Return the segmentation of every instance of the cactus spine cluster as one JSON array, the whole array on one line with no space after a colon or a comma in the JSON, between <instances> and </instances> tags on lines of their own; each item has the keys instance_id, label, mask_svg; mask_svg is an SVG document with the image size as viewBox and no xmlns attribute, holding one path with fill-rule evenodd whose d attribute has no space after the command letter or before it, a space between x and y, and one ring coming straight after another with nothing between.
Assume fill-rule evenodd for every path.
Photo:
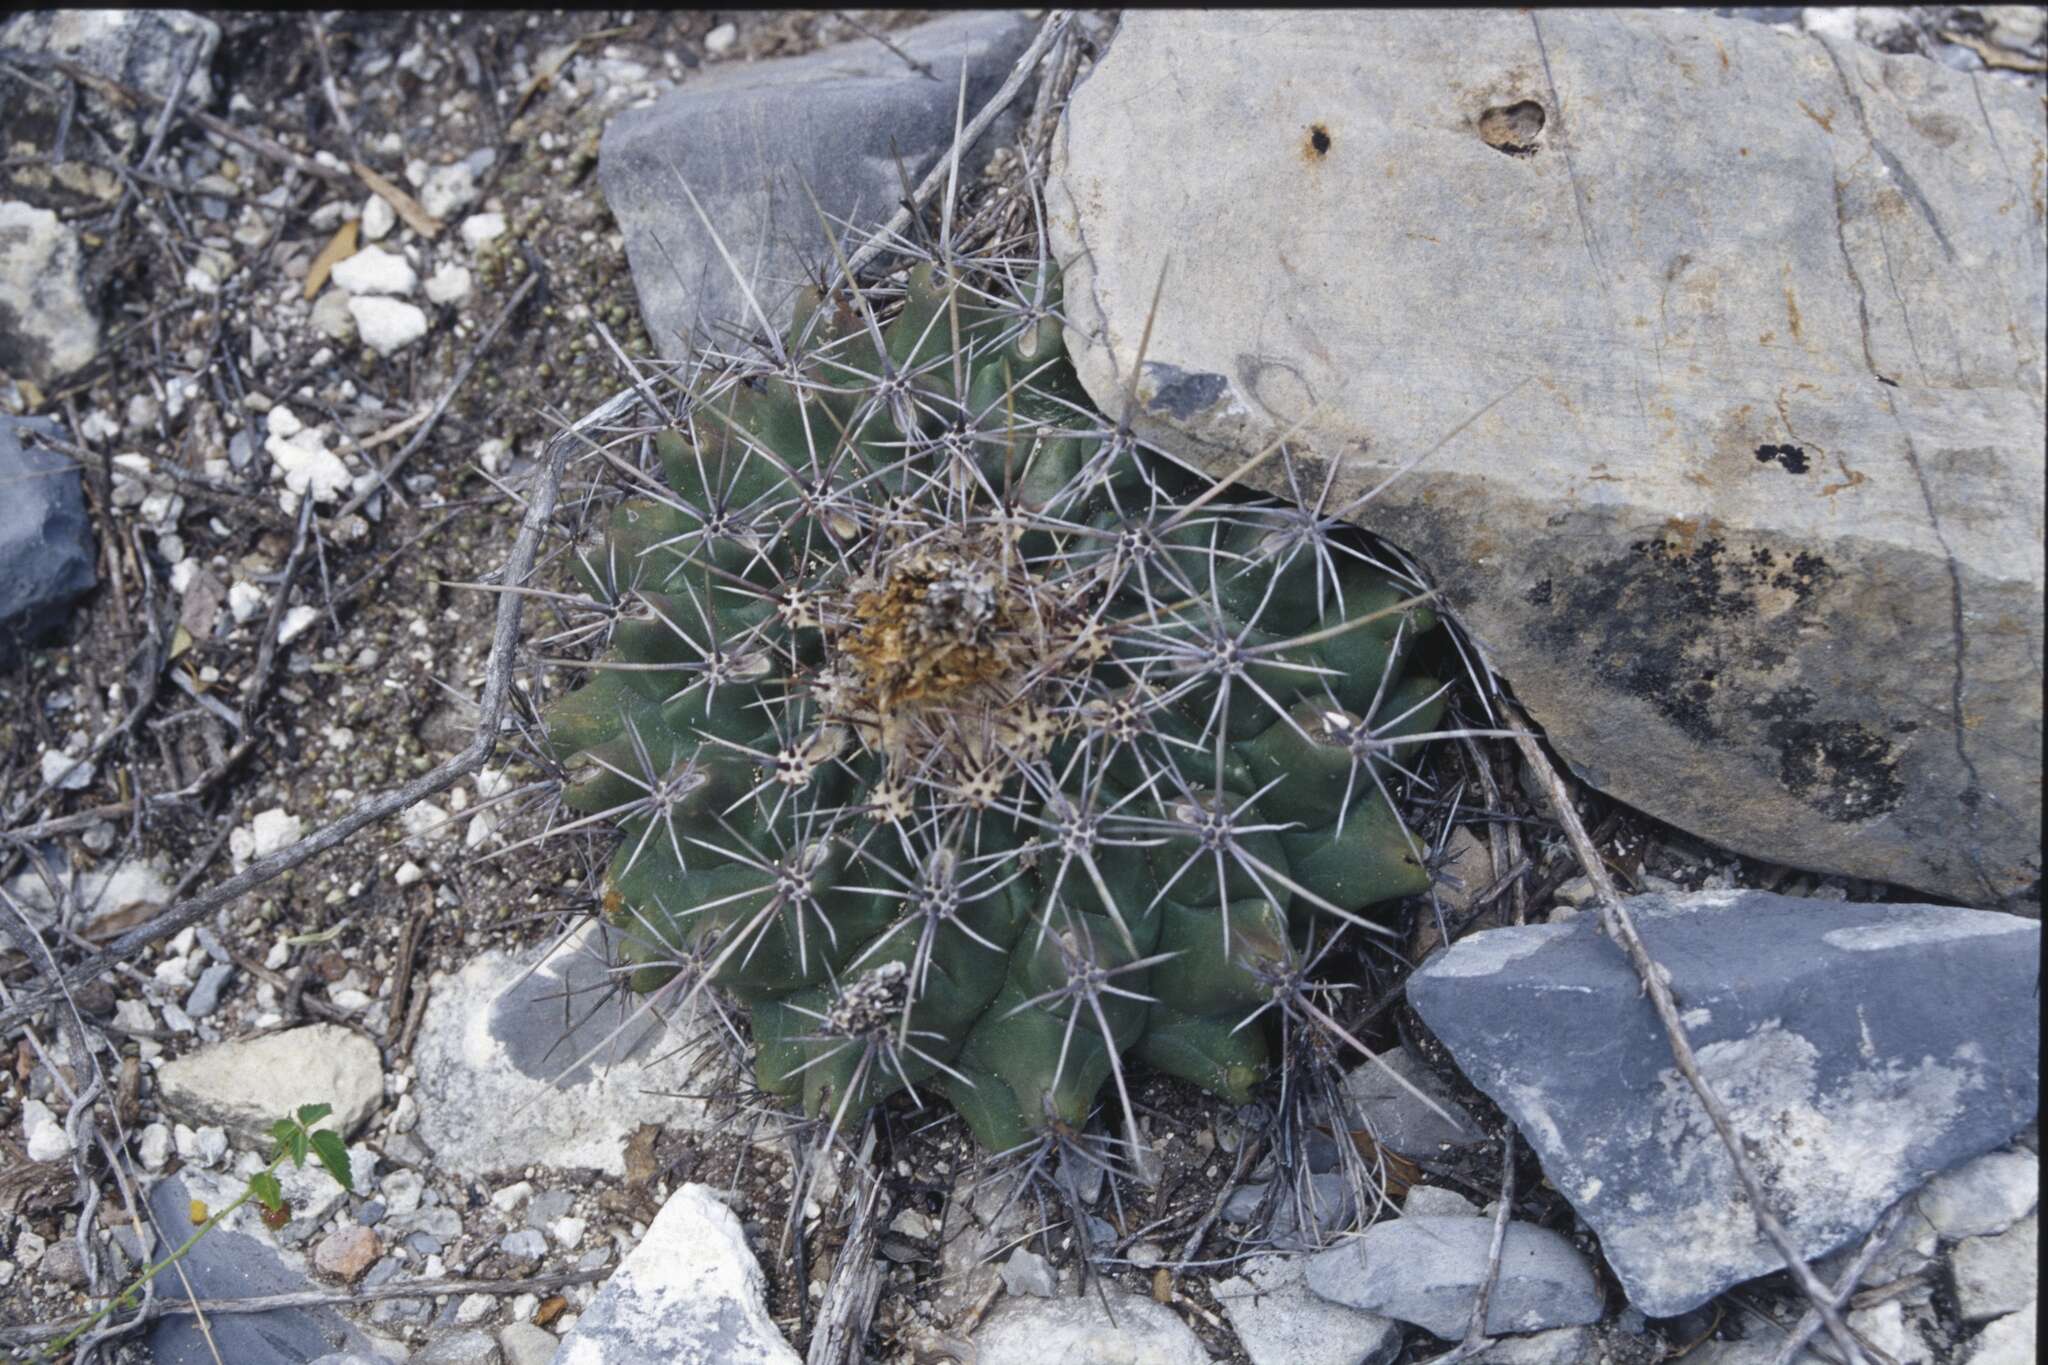
<instances>
[{"instance_id":1,"label":"cactus spine cluster","mask_svg":"<svg viewBox=\"0 0 2048 1365\"><path fill-rule=\"evenodd\" d=\"M569 807L622 831L603 897L641 992L710 984L749 1008L759 1085L838 1125L898 1091L944 1095L992 1151L1083 1128L1104 1086L1133 1058L1240 1102L1272 1066L1263 1012L1296 976L1315 921L1361 924L1364 907L1426 887L1421 848L1403 826L1383 775L1438 719L1444 689L1411 664L1435 616L1327 517L1205 480L1151 452L1092 410L1066 359L1053 274L923 261L892 286L807 295L789 332L699 381L655 444L664 476L615 505L604 537L578 548L583 585L615 614L594 678L544 717Z\"/></svg>"}]
</instances>

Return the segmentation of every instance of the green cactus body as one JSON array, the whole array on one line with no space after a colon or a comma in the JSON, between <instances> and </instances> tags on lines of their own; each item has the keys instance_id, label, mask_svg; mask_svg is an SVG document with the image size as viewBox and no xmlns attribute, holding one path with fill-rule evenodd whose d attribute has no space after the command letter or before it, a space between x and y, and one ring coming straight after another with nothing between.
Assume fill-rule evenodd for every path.
<instances>
[{"instance_id":1,"label":"green cactus body","mask_svg":"<svg viewBox=\"0 0 2048 1365\"><path fill-rule=\"evenodd\" d=\"M787 365L736 367L699 389L681 423L655 440L667 483L616 505L605 537L579 556L584 585L618 613L595 679L548 709L549 745L568 773L567 804L622 830L604 898L640 991L658 990L688 968L749 1008L761 1086L836 1121L906 1088L944 1093L986 1147L1004 1151L1052 1129L1078 1130L1127 1056L1241 1102L1270 1067L1258 1010L1319 912L1344 916L1428 885L1420 854L1372 769L1440 715L1441 687L1403 667L1435 618L1378 568L1302 532L1302 513L1237 493L1204 499L1205 482L1141 450L1089 410L1047 309L987 300L924 266L912 271L894 318L811 301L790 332Z\"/></svg>"}]
</instances>

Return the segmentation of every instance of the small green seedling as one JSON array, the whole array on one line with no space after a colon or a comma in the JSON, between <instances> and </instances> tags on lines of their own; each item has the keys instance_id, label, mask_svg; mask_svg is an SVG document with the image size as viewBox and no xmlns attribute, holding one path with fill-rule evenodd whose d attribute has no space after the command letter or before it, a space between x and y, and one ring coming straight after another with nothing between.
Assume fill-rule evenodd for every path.
<instances>
[{"instance_id":1,"label":"small green seedling","mask_svg":"<svg viewBox=\"0 0 2048 1365\"><path fill-rule=\"evenodd\" d=\"M36 1358L40 1361L53 1361L82 1335L114 1311L135 1306L142 1288L154 1277L182 1259L204 1235L253 1198L260 1206L265 1226L275 1231L289 1221L291 1213L276 1173L286 1160L303 1169L310 1154L344 1190L353 1193L352 1170L344 1141L338 1132L311 1128L332 1113L332 1105L314 1104L300 1107L296 1113L273 1124L269 1131L278 1146L265 1169L251 1176L242 1192L221 1210L209 1212L201 1201L193 1201L191 1212L194 1229L187 1239L164 1259L145 1268L121 1293L49 1346Z\"/></svg>"}]
</instances>

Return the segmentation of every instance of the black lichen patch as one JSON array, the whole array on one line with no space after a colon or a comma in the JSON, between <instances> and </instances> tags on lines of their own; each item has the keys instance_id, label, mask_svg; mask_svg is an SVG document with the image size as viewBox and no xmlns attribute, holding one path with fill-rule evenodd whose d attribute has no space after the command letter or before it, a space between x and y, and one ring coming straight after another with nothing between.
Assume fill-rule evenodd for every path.
<instances>
[{"instance_id":1,"label":"black lichen patch","mask_svg":"<svg viewBox=\"0 0 2048 1365\"><path fill-rule=\"evenodd\" d=\"M1864 821L1898 806L1904 788L1895 771L1900 752L1888 737L1854 722L1825 718L1822 696L1794 679L1774 676L1801 651L1802 637L1813 631L1836 573L1820 555L1754 546L1742 550L1689 524L1675 524L1672 536L1634 541L1624 555L1545 578L1522 595L1534 612L1528 630L1554 655L1579 661L1607 686L1642 700L1690 740L1719 747L1765 744L1776 758L1777 777L1787 792L1833 820Z\"/></svg>"},{"instance_id":2,"label":"black lichen patch","mask_svg":"<svg viewBox=\"0 0 2048 1365\"><path fill-rule=\"evenodd\" d=\"M1327 155L1332 145L1332 140L1328 129L1321 123L1311 124L1307 142L1308 149L1312 156L1321 158Z\"/></svg>"},{"instance_id":3,"label":"black lichen patch","mask_svg":"<svg viewBox=\"0 0 2048 1365\"><path fill-rule=\"evenodd\" d=\"M1144 403L1149 412L1165 414L1177 420L1185 420L1216 405L1225 397L1229 381L1222 374L1186 371L1165 362L1147 361L1143 369L1154 390Z\"/></svg>"},{"instance_id":4,"label":"black lichen patch","mask_svg":"<svg viewBox=\"0 0 2048 1365\"><path fill-rule=\"evenodd\" d=\"M1757 447L1755 454L1758 462L1764 464L1777 463L1789 473L1798 475L1807 473L1810 467L1808 456L1802 448L1789 444L1765 444Z\"/></svg>"},{"instance_id":5,"label":"black lichen patch","mask_svg":"<svg viewBox=\"0 0 2048 1365\"><path fill-rule=\"evenodd\" d=\"M1841 720L1814 722L1787 719L1770 723L1768 733L1771 745L1780 755L1779 780L1789 792L1830 818L1845 823L1866 821L1895 809L1904 797L1904 784L1895 772L1900 753L1890 741L1864 726Z\"/></svg>"}]
</instances>

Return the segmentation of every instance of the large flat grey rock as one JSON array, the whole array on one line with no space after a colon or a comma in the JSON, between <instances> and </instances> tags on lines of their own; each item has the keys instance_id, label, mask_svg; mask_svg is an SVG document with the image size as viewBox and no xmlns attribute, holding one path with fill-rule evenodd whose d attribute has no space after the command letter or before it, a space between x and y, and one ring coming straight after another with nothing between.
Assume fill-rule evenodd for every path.
<instances>
[{"instance_id":1,"label":"large flat grey rock","mask_svg":"<svg viewBox=\"0 0 2048 1365\"><path fill-rule=\"evenodd\" d=\"M1817 1257L1862 1237L1892 1202L1944 1170L2002 1145L2036 1115L2039 1080L2040 924L2003 913L1921 905L1848 905L1745 891L1635 897L1628 906L1651 957L1664 967L1703 1076L1726 1106L1777 1215L1805 1257ZM1482 931L1433 958L1410 979L1408 998L1472 1082L1499 1104L1534 1148L1549 1179L1599 1237L1603 1254L1635 1306L1654 1317L1683 1314L1733 1284L1783 1267L1761 1235L1721 1142L1671 1056L1668 1040L1623 953L1586 914L1569 923Z\"/></svg>"},{"instance_id":2,"label":"large flat grey rock","mask_svg":"<svg viewBox=\"0 0 2048 1365\"><path fill-rule=\"evenodd\" d=\"M932 72L926 77L876 41L861 39L798 57L708 68L647 107L622 112L608 124L600 147L599 176L604 196L622 230L646 328L668 360L686 360L693 331L730 345L726 323L751 336L760 326L681 186L686 181L776 326L787 325L794 293L818 267L832 264L828 238L804 189L806 182L843 241L874 230L894 212L903 193L897 155L914 186L951 146L963 62L968 70L967 115L970 120L1006 77L1034 34L1036 24L1014 9L955 13L889 36L896 47ZM974 153L984 161L1003 134L1000 120Z\"/></svg>"},{"instance_id":3,"label":"large flat grey rock","mask_svg":"<svg viewBox=\"0 0 2048 1365\"><path fill-rule=\"evenodd\" d=\"M1067 111L1049 188L1050 232L1068 272L1069 345L1089 393L1118 413L1161 268L1169 267L1134 416L1140 434L1214 471L1233 466L1300 419L1307 488L1333 460L1339 505L1441 444L1355 518L1417 555L1538 722L1584 778L1630 804L1743 853L1986 904L2039 880L2045 383L2048 379L2048 214L2037 171L2048 149L2039 96L1930 62L1712 16L1638 11L1134 11Z\"/></svg>"}]
</instances>

